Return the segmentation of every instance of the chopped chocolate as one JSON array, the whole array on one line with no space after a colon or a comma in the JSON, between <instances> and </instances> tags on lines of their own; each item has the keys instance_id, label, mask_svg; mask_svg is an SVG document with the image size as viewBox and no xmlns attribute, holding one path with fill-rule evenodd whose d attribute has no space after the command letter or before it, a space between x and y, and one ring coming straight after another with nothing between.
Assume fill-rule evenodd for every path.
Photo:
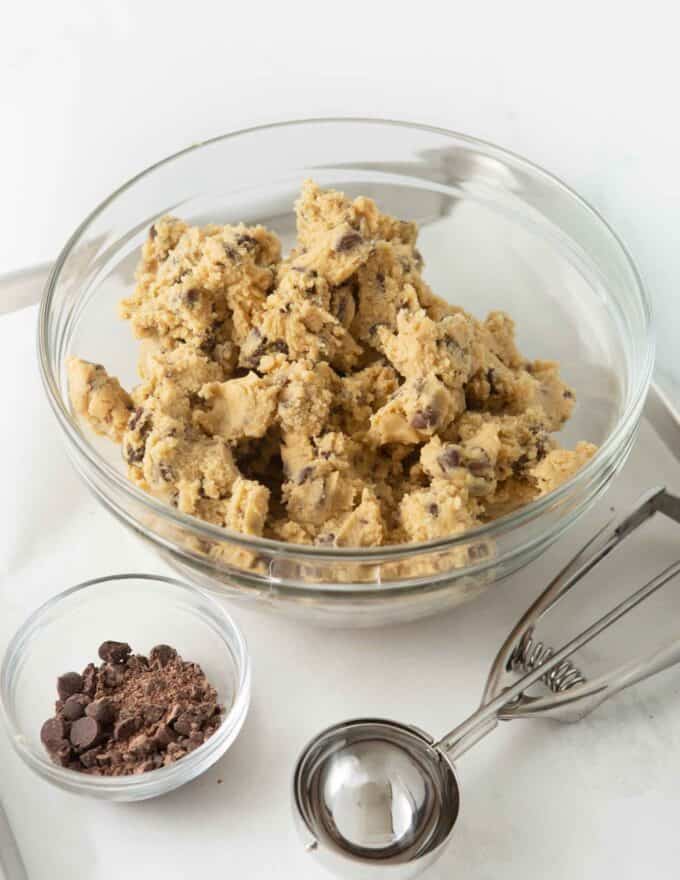
<instances>
[{"instance_id":1,"label":"chopped chocolate","mask_svg":"<svg viewBox=\"0 0 680 880\"><path fill-rule=\"evenodd\" d=\"M100 669L100 678L105 687L110 688L114 688L121 684L125 676L123 668L107 664Z\"/></svg>"},{"instance_id":2,"label":"chopped chocolate","mask_svg":"<svg viewBox=\"0 0 680 880\"><path fill-rule=\"evenodd\" d=\"M98 757L101 755L101 747L94 747L80 754L80 762L83 767L90 769L97 766Z\"/></svg>"},{"instance_id":3,"label":"chopped chocolate","mask_svg":"<svg viewBox=\"0 0 680 880\"><path fill-rule=\"evenodd\" d=\"M82 674L83 682L82 692L91 698L93 698L96 692L98 675L98 671L94 664L92 663L87 665Z\"/></svg>"},{"instance_id":4,"label":"chopped chocolate","mask_svg":"<svg viewBox=\"0 0 680 880\"><path fill-rule=\"evenodd\" d=\"M148 724L152 724L159 721L162 718L166 711L166 707L157 705L149 705L142 710L143 720Z\"/></svg>"},{"instance_id":5,"label":"chopped chocolate","mask_svg":"<svg viewBox=\"0 0 680 880\"><path fill-rule=\"evenodd\" d=\"M128 738L138 731L141 726L141 719L134 716L132 717L124 718L116 723L113 733L114 739L119 741Z\"/></svg>"},{"instance_id":6,"label":"chopped chocolate","mask_svg":"<svg viewBox=\"0 0 680 880\"><path fill-rule=\"evenodd\" d=\"M115 664L122 663L126 661L131 652L130 645L124 642L112 641L105 641L100 646L98 650L98 654L101 659L108 663Z\"/></svg>"},{"instance_id":7,"label":"chopped chocolate","mask_svg":"<svg viewBox=\"0 0 680 880\"><path fill-rule=\"evenodd\" d=\"M71 671L58 678L59 699L56 703L56 715L45 722L40 731L41 740L51 759L58 765L77 772L102 776L114 776L138 774L166 766L198 748L219 728L224 710L218 700L217 694L198 664L184 661L170 645L160 644L152 648L149 657L133 654L126 642L105 641L98 650L103 662L99 668L91 663L79 674Z\"/></svg>"},{"instance_id":8,"label":"chopped chocolate","mask_svg":"<svg viewBox=\"0 0 680 880\"><path fill-rule=\"evenodd\" d=\"M149 656L150 661L164 668L170 661L175 659L178 653L170 646L161 644L156 646L151 649Z\"/></svg>"}]
</instances>

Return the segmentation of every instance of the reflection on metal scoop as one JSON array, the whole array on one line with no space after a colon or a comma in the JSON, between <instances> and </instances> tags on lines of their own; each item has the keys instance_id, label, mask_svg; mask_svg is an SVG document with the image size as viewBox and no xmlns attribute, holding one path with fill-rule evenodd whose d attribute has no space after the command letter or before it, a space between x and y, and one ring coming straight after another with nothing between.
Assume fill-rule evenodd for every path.
<instances>
[{"instance_id":1,"label":"reflection on metal scoop","mask_svg":"<svg viewBox=\"0 0 680 880\"><path fill-rule=\"evenodd\" d=\"M535 638L535 625L570 590L633 531L659 511L680 523L680 499L659 488L643 497L631 513L612 526L605 526L569 563L519 621L492 663L480 709L438 741L416 728L388 720L364 719L343 722L322 732L303 750L294 773L294 812L305 847L327 867L344 877L368 878L387 865L389 877L401 880L417 876L440 855L455 825L459 809L459 791L453 761L494 728L499 721L541 715L568 721L579 720L608 697L680 660L680 639L669 643L647 657L639 658L591 681L566 659L680 573L680 561L674 563L558 650L550 649ZM540 681L551 690L547 696L529 697L527 690ZM516 671L526 673L517 682Z\"/></svg>"}]
</instances>

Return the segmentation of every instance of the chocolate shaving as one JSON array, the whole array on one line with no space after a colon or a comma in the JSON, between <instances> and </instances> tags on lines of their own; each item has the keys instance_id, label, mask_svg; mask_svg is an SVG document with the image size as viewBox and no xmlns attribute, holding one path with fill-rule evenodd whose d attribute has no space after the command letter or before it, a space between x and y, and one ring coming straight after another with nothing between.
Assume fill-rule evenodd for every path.
<instances>
[{"instance_id":1,"label":"chocolate shaving","mask_svg":"<svg viewBox=\"0 0 680 880\"><path fill-rule=\"evenodd\" d=\"M40 735L43 744L54 763L72 770L92 775L117 776L144 773L172 763L199 747L216 731L221 723L223 710L216 693L197 664L184 661L172 646L160 644L151 649L149 657L132 654L128 643L108 640L99 645L99 655L104 662L99 668L90 663L81 674L70 672L59 677L56 715L43 724Z\"/></svg>"}]
</instances>

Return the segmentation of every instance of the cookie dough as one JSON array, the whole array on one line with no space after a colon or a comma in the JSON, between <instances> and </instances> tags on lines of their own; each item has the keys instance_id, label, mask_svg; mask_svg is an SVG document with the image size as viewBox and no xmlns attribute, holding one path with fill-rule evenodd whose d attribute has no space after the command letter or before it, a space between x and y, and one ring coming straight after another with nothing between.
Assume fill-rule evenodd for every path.
<instances>
[{"instance_id":1,"label":"cookie dough","mask_svg":"<svg viewBox=\"0 0 680 880\"><path fill-rule=\"evenodd\" d=\"M155 222L143 247L133 294L121 303L120 312L140 341L139 386L128 392L99 365L72 357L68 366L72 408L93 430L120 444L131 481L184 512L226 528L296 543L358 547L435 539L457 534L505 514L558 487L592 457L596 447L583 441L573 450L560 449L554 436L571 414L576 399L552 360L529 361L516 349L513 319L499 310L480 320L435 295L423 278L416 226L381 213L372 199L323 190L307 180L296 204L298 245L283 259L277 236L260 226L193 226L170 216Z\"/></svg>"}]
</instances>

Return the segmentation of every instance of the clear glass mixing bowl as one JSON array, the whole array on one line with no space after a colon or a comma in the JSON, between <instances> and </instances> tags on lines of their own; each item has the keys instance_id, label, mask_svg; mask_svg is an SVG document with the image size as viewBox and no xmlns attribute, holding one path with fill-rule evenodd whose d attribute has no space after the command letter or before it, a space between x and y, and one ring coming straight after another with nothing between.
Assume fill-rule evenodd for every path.
<instances>
[{"instance_id":1,"label":"clear glass mixing bowl","mask_svg":"<svg viewBox=\"0 0 680 880\"><path fill-rule=\"evenodd\" d=\"M149 168L114 193L85 220L66 245L54 267L43 298L39 326L39 357L45 387L74 466L95 495L117 518L150 541L179 572L219 594L254 598L264 606L340 625L368 625L428 615L469 598L535 558L592 504L622 465L634 439L654 360L649 303L635 268L620 241L597 213L558 180L525 160L489 144L441 129L378 120L327 119L291 122L242 131L196 145ZM358 550L292 545L233 533L179 513L128 483L118 448L76 421L68 399L65 360L71 354L105 364L128 387L136 383L137 344L127 325L117 319L116 304L131 288L139 251L152 221L168 211L191 221L263 223L280 235L286 248L294 236L293 200L306 176L353 195L370 195L389 213L418 222L428 281L436 292L481 317L490 309L503 308L517 320L519 346L527 356L559 359L565 379L577 390L577 407L561 438L566 446L584 438L601 446L589 464L559 489L515 513L461 536L424 543Z\"/></svg>"}]
</instances>

